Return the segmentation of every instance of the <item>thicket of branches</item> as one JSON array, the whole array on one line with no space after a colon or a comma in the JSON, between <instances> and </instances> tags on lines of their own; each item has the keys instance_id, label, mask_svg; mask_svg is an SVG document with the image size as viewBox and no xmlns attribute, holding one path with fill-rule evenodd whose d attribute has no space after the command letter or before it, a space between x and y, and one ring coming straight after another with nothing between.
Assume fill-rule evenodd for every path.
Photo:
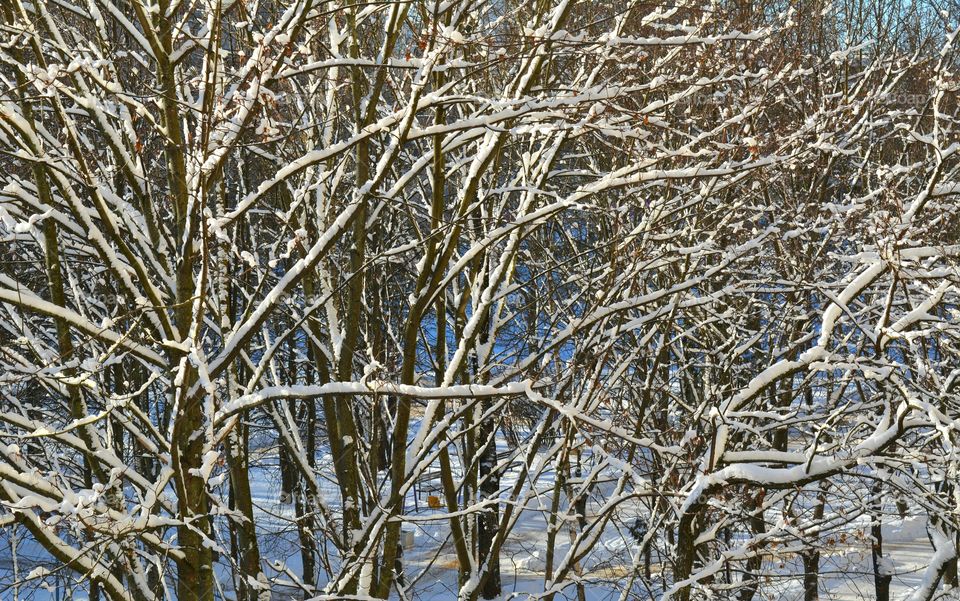
<instances>
[{"instance_id":1,"label":"thicket of branches","mask_svg":"<svg viewBox=\"0 0 960 601\"><path fill-rule=\"evenodd\" d=\"M539 598L578 595L595 586L626 598L758 598L793 577L809 601L822 589L821 558L847 537L871 550L876 598L889 597L892 559L882 546L882 524L898 514L927 516L930 558L917 600L957 585L960 335L956 5L898 0L650 2L535 0L340 3L315 0L6 0L0 28L0 519L5 535L45 550L73 589L103 599L266 599L281 586L307 598L415 597L434 562L404 562L404 525L436 523L444 534L427 551L455 556L454 594L467 601L510 592L500 573L518 524L534 516L547 526ZM284 564L258 495L264 476L274 477L299 561ZM41 586L45 571L6 570L0 597ZM441 511L413 510L414 487L438 478ZM629 542L604 571L590 571L595 553L613 535Z\"/></svg>"}]
</instances>

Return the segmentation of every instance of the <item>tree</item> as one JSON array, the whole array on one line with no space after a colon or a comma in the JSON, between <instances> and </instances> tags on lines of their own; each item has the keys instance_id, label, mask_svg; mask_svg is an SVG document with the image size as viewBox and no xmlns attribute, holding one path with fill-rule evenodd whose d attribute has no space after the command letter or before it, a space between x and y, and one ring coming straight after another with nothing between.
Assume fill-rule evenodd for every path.
<instances>
[{"instance_id":1,"label":"tree","mask_svg":"<svg viewBox=\"0 0 960 601\"><path fill-rule=\"evenodd\" d=\"M955 584L958 523L955 509L958 300L956 8L900 3L709 2L665 6L607 1L320 3L309 0L91 0L85 3L11 1L3 5L0 102L0 363L0 524L69 575L69 588L107 599L260 599L289 588L310 599L419 595L423 577L447 563L457 597L469 601L508 593L510 563L525 561L550 599L606 586L645 598L731 596L748 601L775 589L762 577L775 567L817 598L821 555L842 537L872 548L878 595L888 590L896 550L881 541L894 494L912 514L927 516L932 561L915 594L931 599L940 583ZM440 511L412 506L425 482L443 493ZM532 567L522 531L534 528L544 565ZM405 548L404 527L431 529L432 542ZM48 577L42 570L27 578L11 576L17 590ZM859 516L869 517L870 533L856 533Z\"/></svg>"}]
</instances>

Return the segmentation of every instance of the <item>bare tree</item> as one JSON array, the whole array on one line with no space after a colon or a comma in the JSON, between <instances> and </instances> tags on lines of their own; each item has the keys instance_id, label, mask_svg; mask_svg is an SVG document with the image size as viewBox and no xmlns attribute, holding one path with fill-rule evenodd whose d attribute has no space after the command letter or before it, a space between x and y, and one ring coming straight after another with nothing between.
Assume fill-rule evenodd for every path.
<instances>
[{"instance_id":1,"label":"bare tree","mask_svg":"<svg viewBox=\"0 0 960 601\"><path fill-rule=\"evenodd\" d=\"M589 597L596 588L622 591L621 598L759 598L792 581L809 601L825 589L820 560L855 547L870 550L877 599L894 597L896 548L884 540L884 524L912 516L925 522L931 561L909 594L924 600L957 581L958 287L957 6L899 2L683 2L672 5L610 1L321 3L314 0L10 0L3 5L0 55L0 529L37 551L39 564L0 575L16 594L51 580L94 599L260 600L280 591L318 599L427 597L432 579L463 601L511 595L515 578L533 578L532 598Z\"/></svg>"}]
</instances>

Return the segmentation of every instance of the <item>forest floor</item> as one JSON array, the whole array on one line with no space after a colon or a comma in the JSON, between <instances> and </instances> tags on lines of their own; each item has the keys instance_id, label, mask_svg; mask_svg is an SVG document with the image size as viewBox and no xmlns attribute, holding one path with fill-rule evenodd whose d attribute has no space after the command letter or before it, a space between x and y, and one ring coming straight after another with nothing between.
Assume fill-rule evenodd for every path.
<instances>
[{"instance_id":1,"label":"forest floor","mask_svg":"<svg viewBox=\"0 0 960 601\"><path fill-rule=\"evenodd\" d=\"M404 550L407 583L414 583L412 598L417 601L443 601L456 598L457 559L448 540L448 526L440 511L428 508L425 494L416 500L412 494L407 498L408 514L417 522L413 528L413 544ZM550 505L551 477L546 477L537 486L544 491L532 496L502 551L501 569L504 598L525 599L526 594L543 592L547 537L546 510ZM261 532L262 552L270 576L278 576L284 567L298 575L301 563L296 531L291 527L292 505L281 503L277 469L267 459L250 475L258 512L257 527ZM849 524L850 537L827 541L828 550L821 557L821 600L854 601L875 598L869 539L863 535L868 525L863 515ZM643 570L643 559L636 559L637 546L625 528L610 524L593 550L581 562L579 569L587 601L611 601L619 599L625 578L638 566ZM891 584L892 599L905 599L920 583L933 551L926 534L926 518L918 516L884 522L884 552L890 559L894 575ZM34 601L83 600L81 596L66 596L65 583L71 579L39 546L20 539L17 550L20 599ZM793 601L803 599L802 582L797 578L799 558L787 552L774 557L774 550L764 563L761 589L753 599L757 601ZM15 581L9 528L0 530L0 600L13 599L11 584ZM648 591L635 584L630 598L658 598L663 589L657 585L660 559L652 556L650 570L655 588ZM273 600L303 599L303 594L291 586L275 586ZM561 561L571 542L570 530L561 530L557 537L557 564ZM640 513L638 505L623 505L621 523L627 523ZM328 480L323 487L330 505L336 506L336 486ZM557 595L555 599L577 599L577 589L572 585ZM224 571L220 584L228 596L233 586ZM513 484L509 472L502 481L505 488ZM220 543L228 549L227 536ZM956 595L937 599L960 598Z\"/></svg>"},{"instance_id":2,"label":"forest floor","mask_svg":"<svg viewBox=\"0 0 960 601\"><path fill-rule=\"evenodd\" d=\"M457 558L448 539L449 530L442 511L429 509L425 492L419 499L412 494L407 497L407 512L416 522L404 528L413 528L413 546L403 549L407 582L415 583L411 598L418 601L444 601L456 598ZM501 573L504 599L526 599L525 593L543 593L547 537L546 511L551 502L552 476L547 474L538 481L538 493L532 496L501 552ZM821 600L849 601L874 599L873 569L866 516L859 516L847 525L848 536L835 540L827 537L821 560ZM636 569L643 570L644 561L637 557L638 547L624 526L610 523L596 546L580 563L579 569L587 601L613 601L619 599L625 579ZM934 553L926 533L926 517L908 516L904 519L886 519L883 526L884 550L892 568L891 599L905 599L922 583L923 573ZM803 595L798 556L788 553L776 554L774 549L762 568L762 586L754 601L801 601ZM276 478L259 477L252 479L256 486L256 503L265 510L264 519L258 525L267 533L276 517L268 518L267 514L290 517L291 507L277 505L278 492ZM281 561L294 572L301 566L295 532L289 529L267 556L272 561ZM561 530L557 537L555 565L560 562L569 548L572 537L570 530ZM638 505L626 503L620 508L620 524L629 523L643 511ZM658 598L663 590L660 586L648 591L635 582L630 599ZM577 600L576 587L570 586L554 598ZM659 557L651 557L650 572L656 584L660 570ZM506 491L514 484L516 473L508 472L500 482ZM336 498L336 488L329 482L328 496L331 500ZM937 599L960 599L956 595Z\"/></svg>"}]
</instances>

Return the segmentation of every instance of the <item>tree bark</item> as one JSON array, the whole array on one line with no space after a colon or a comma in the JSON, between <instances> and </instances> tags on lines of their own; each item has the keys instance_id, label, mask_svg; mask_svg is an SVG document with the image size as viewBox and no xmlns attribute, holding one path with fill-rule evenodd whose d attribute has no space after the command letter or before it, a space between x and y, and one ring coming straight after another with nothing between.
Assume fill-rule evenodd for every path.
<instances>
[{"instance_id":1,"label":"tree bark","mask_svg":"<svg viewBox=\"0 0 960 601\"><path fill-rule=\"evenodd\" d=\"M882 502L880 495L881 487L878 483L874 488L874 499L872 503L871 519L871 532L872 542L871 551L875 589L875 597L877 601L890 601L890 585L892 578L883 554L882 524L881 520Z\"/></svg>"},{"instance_id":2,"label":"tree bark","mask_svg":"<svg viewBox=\"0 0 960 601\"><path fill-rule=\"evenodd\" d=\"M492 503L477 515L478 547L479 564L484 567L488 574L481 591L481 596L485 599L494 599L501 594L501 576L499 552L494 547L494 541L497 535L500 515L499 506L500 477L497 467L496 434L496 420L488 418L481 421L479 434L480 440L484 441L479 462L479 488L482 500ZM491 401L487 400L482 403L483 411L489 410Z\"/></svg>"}]
</instances>

